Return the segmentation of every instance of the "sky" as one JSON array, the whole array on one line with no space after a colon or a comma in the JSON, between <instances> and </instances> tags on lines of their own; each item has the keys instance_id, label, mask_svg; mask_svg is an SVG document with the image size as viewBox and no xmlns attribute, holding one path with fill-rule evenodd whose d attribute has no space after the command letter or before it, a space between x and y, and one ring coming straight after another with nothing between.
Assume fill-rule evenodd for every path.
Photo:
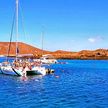
<instances>
[{"instance_id":1,"label":"sky","mask_svg":"<svg viewBox=\"0 0 108 108\"><path fill-rule=\"evenodd\" d=\"M42 48L42 35L43 37L43 49L51 51L61 50L72 51L91 50L95 50L101 48L107 49L108 47L108 0L19 0L19 32L18 41L24 42L39 48ZM0 0L0 41L9 41L12 23L15 10L15 0ZM11 40L15 41L16 40L15 33L15 28L13 34L13 39Z\"/></svg>"}]
</instances>

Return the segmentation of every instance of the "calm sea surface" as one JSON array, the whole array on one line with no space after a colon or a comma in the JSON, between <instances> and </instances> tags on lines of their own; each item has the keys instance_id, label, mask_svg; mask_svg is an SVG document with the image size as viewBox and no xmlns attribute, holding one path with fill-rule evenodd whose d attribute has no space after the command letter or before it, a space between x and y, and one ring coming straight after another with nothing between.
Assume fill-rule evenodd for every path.
<instances>
[{"instance_id":1,"label":"calm sea surface","mask_svg":"<svg viewBox=\"0 0 108 108\"><path fill-rule=\"evenodd\" d=\"M61 62L66 62L66 64L56 64L49 66L54 69L55 69L55 73L53 74L48 75L41 77L43 76L30 76L25 80L23 80L23 78L14 76L4 75L0 74L0 108L108 108L108 61L100 60L58 60ZM0 59L0 62L4 60Z\"/></svg>"}]
</instances>

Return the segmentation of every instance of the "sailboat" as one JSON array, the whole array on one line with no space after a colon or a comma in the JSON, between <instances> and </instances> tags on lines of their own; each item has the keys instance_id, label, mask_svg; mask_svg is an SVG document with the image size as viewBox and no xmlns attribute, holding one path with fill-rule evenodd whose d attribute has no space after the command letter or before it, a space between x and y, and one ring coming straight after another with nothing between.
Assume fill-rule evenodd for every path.
<instances>
[{"instance_id":1,"label":"sailboat","mask_svg":"<svg viewBox=\"0 0 108 108\"><path fill-rule=\"evenodd\" d=\"M43 41L44 37L44 31L42 31L41 36L42 41L41 39L42 43L42 56L40 58L41 63L44 64L55 64L59 62L54 58L54 56L50 54L44 54L43 52L44 50L43 49L43 45L44 39Z\"/></svg>"},{"instance_id":2,"label":"sailboat","mask_svg":"<svg viewBox=\"0 0 108 108\"><path fill-rule=\"evenodd\" d=\"M39 66L32 64L34 63L28 62L23 62L18 60L18 51L19 53L18 44L18 10L19 0L16 0L16 57L13 63L7 61L0 64L0 70L2 74L15 75L20 76L35 75L46 75L46 71L45 67L41 67L41 65L37 65Z\"/></svg>"}]
</instances>

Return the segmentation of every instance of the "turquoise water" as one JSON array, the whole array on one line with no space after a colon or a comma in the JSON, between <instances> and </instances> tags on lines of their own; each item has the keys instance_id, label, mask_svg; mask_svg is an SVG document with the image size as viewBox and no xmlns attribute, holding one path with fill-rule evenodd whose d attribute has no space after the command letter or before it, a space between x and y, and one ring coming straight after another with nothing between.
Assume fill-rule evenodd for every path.
<instances>
[{"instance_id":1,"label":"turquoise water","mask_svg":"<svg viewBox=\"0 0 108 108\"><path fill-rule=\"evenodd\" d=\"M108 61L100 60L101 61L95 60L58 60L61 62L66 62L66 64L59 64L51 65L50 67L56 70L54 74L47 75L43 77L41 76L30 76L26 79L24 80L23 78L19 77L4 75L0 74L0 108L108 108Z\"/></svg>"}]
</instances>

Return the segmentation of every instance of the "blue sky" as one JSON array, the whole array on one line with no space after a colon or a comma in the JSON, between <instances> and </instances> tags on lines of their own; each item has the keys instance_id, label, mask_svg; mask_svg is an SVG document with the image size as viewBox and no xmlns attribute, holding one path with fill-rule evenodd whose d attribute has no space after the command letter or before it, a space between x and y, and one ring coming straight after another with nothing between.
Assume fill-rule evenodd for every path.
<instances>
[{"instance_id":1,"label":"blue sky","mask_svg":"<svg viewBox=\"0 0 108 108\"><path fill-rule=\"evenodd\" d=\"M44 31L44 49L52 51L59 50L78 51L86 49L87 50L92 50L100 48L108 48L108 8L107 3L108 5L108 0L19 0L20 4L19 23L19 36L18 40L24 42L25 42L34 46L40 48L42 47L41 36L41 32ZM0 0L0 41L9 41L13 15L14 14L15 4L15 0ZM14 32L13 41L15 41L15 34Z\"/></svg>"}]
</instances>

